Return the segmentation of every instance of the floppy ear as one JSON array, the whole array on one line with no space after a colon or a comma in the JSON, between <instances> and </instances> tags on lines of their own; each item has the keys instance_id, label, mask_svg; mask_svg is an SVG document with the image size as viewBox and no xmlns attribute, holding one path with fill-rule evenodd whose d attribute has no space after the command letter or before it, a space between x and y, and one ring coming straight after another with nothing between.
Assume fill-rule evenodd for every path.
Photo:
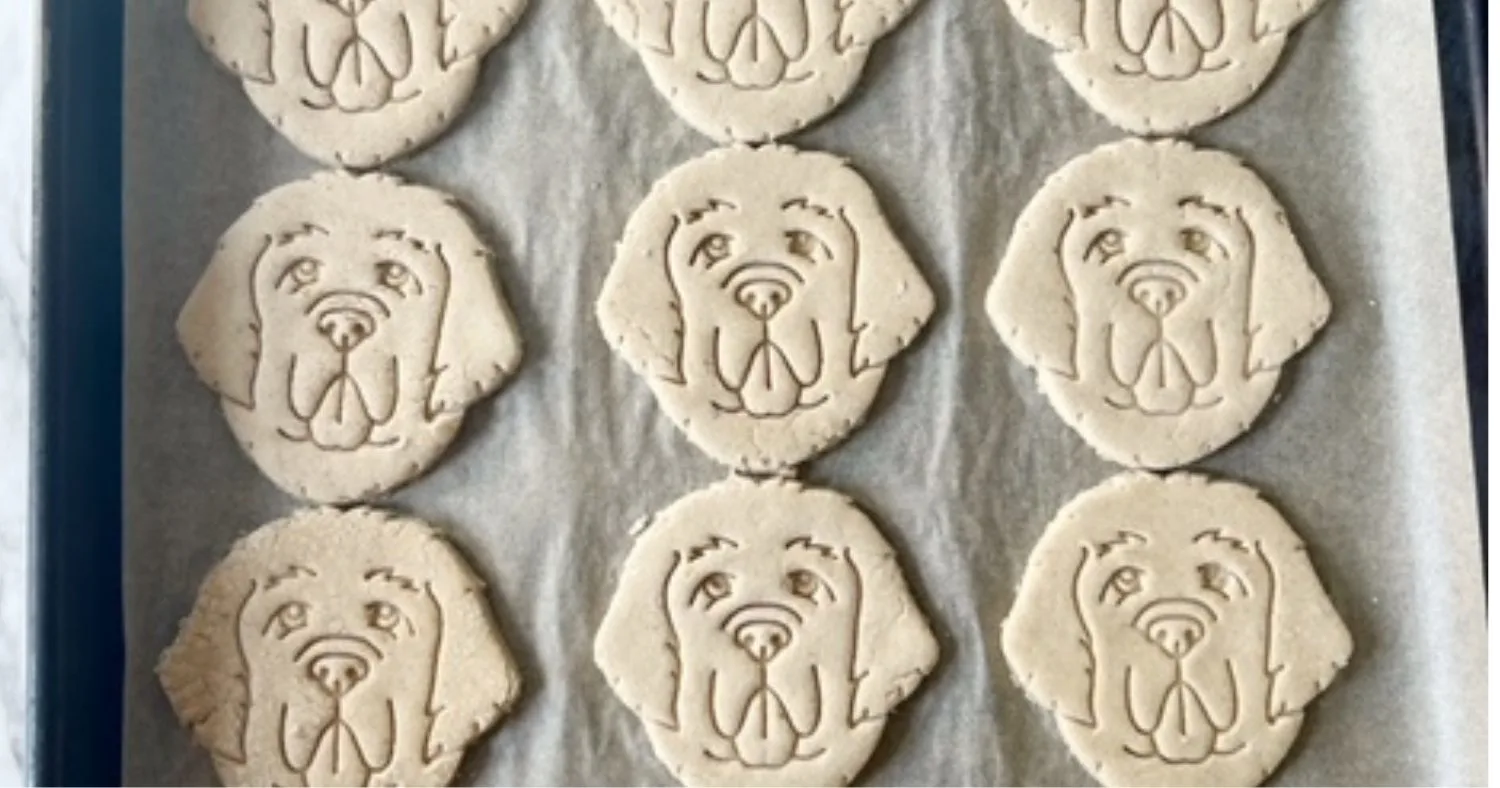
<instances>
[{"instance_id":1,"label":"floppy ear","mask_svg":"<svg viewBox=\"0 0 1500 788\"><path fill-rule=\"evenodd\" d=\"M602 621L594 642L594 661L622 701L645 721L673 729L677 727L675 702L680 671L679 644L668 617L665 595L668 583L682 556L675 550L644 550L639 543L626 560L616 592Z\"/></svg>"},{"instance_id":2,"label":"floppy ear","mask_svg":"<svg viewBox=\"0 0 1500 788\"><path fill-rule=\"evenodd\" d=\"M666 249L679 221L675 215L656 208L654 204L660 198L653 194L632 217L616 250L615 261L606 276L596 308L596 317L607 340L640 375L682 382L680 364L683 326L680 302L668 275Z\"/></svg>"},{"instance_id":3,"label":"floppy ear","mask_svg":"<svg viewBox=\"0 0 1500 788\"><path fill-rule=\"evenodd\" d=\"M438 19L443 26L442 61L445 67L465 58L485 55L512 29L527 0L442 0Z\"/></svg>"},{"instance_id":4,"label":"floppy ear","mask_svg":"<svg viewBox=\"0 0 1500 788\"><path fill-rule=\"evenodd\" d=\"M476 245L454 250L440 244L435 247L449 269L450 279L434 366L436 376L429 399L429 413L460 411L474 401L495 391L518 367L522 355L521 340L513 318L492 271L493 256L485 249Z\"/></svg>"},{"instance_id":5,"label":"floppy ear","mask_svg":"<svg viewBox=\"0 0 1500 788\"><path fill-rule=\"evenodd\" d=\"M254 302L254 268L272 242L272 237L249 228L258 222L257 211L253 209L224 235L205 272L193 290L178 317L176 325L178 339L199 377L218 394L247 408L254 408L253 382L260 349L261 323Z\"/></svg>"},{"instance_id":6,"label":"floppy ear","mask_svg":"<svg viewBox=\"0 0 1500 788\"><path fill-rule=\"evenodd\" d=\"M1017 224L1008 248L986 297L986 310L1006 346L1027 365L1071 377L1075 375L1076 312L1070 289L1064 277L1059 251L1060 240L1074 221L1074 213L1035 200ZM1052 212L1041 219L1046 225L1056 225L1056 232L1034 232L1028 226L1033 212Z\"/></svg>"},{"instance_id":7,"label":"floppy ear","mask_svg":"<svg viewBox=\"0 0 1500 788\"><path fill-rule=\"evenodd\" d=\"M672 0L596 0L610 28L632 47L649 49L665 54L671 55L670 33L673 11Z\"/></svg>"},{"instance_id":8,"label":"floppy ear","mask_svg":"<svg viewBox=\"0 0 1500 788\"><path fill-rule=\"evenodd\" d=\"M1009 5L1015 18L1027 33L1043 40L1056 50L1072 50L1082 48L1085 44L1083 35L1084 0L1010 0Z\"/></svg>"},{"instance_id":9,"label":"floppy ear","mask_svg":"<svg viewBox=\"0 0 1500 788\"><path fill-rule=\"evenodd\" d=\"M1076 559L1059 568L1062 547L1038 551L1029 562L1024 580L1013 608L1002 625L1001 647L1011 670L1028 696L1055 713L1090 726L1094 725L1090 678L1094 662L1087 633L1079 616L1076 598L1076 577L1087 558L1088 547L1079 545Z\"/></svg>"},{"instance_id":10,"label":"floppy ear","mask_svg":"<svg viewBox=\"0 0 1500 788\"><path fill-rule=\"evenodd\" d=\"M1258 547L1271 570L1275 583L1270 619L1268 664L1267 671L1272 681L1267 717L1274 719L1300 711L1328 686L1338 671L1348 664L1353 648L1351 635L1326 594L1314 571L1304 545L1298 543L1288 548L1279 548L1259 542Z\"/></svg>"},{"instance_id":11,"label":"floppy ear","mask_svg":"<svg viewBox=\"0 0 1500 788\"><path fill-rule=\"evenodd\" d=\"M265 83L275 82L272 67L272 21L266 0L188 0L187 12L190 23L202 44L226 67L242 78Z\"/></svg>"},{"instance_id":12,"label":"floppy ear","mask_svg":"<svg viewBox=\"0 0 1500 788\"><path fill-rule=\"evenodd\" d=\"M1259 0L1256 4L1255 32L1257 36L1286 32L1309 16L1321 0Z\"/></svg>"},{"instance_id":13,"label":"floppy ear","mask_svg":"<svg viewBox=\"0 0 1500 788\"><path fill-rule=\"evenodd\" d=\"M934 667L939 657L938 644L910 593L893 553L887 550L875 555L855 552L851 558L860 581L860 616L856 638L855 669L856 686L851 720L855 724L884 716L905 699Z\"/></svg>"},{"instance_id":14,"label":"floppy ear","mask_svg":"<svg viewBox=\"0 0 1500 788\"><path fill-rule=\"evenodd\" d=\"M511 706L519 695L521 680L518 669L489 614L482 584L475 581L455 592L448 592L439 599L443 628L431 703L434 716L428 732L425 753L427 760L459 756L467 744L494 724Z\"/></svg>"},{"instance_id":15,"label":"floppy ear","mask_svg":"<svg viewBox=\"0 0 1500 788\"><path fill-rule=\"evenodd\" d=\"M231 594L228 589L214 587L225 583L223 567L208 578L190 615L181 624L176 639L161 655L155 671L177 716L192 732L195 741L218 756L240 763L244 762L244 730L248 707L248 677L239 646L238 613L251 592Z\"/></svg>"},{"instance_id":16,"label":"floppy ear","mask_svg":"<svg viewBox=\"0 0 1500 788\"><path fill-rule=\"evenodd\" d=\"M865 47L871 46L905 17L914 5L915 0L844 0L839 5L848 6L840 26L840 47L860 46Z\"/></svg>"},{"instance_id":17,"label":"floppy ear","mask_svg":"<svg viewBox=\"0 0 1500 788\"><path fill-rule=\"evenodd\" d=\"M857 374L869 368L883 365L912 342L931 316L935 307L934 295L907 252L878 211L859 200L850 203L851 223L857 237L858 258L854 287L853 327L856 335L852 370Z\"/></svg>"},{"instance_id":18,"label":"floppy ear","mask_svg":"<svg viewBox=\"0 0 1500 788\"><path fill-rule=\"evenodd\" d=\"M1255 247L1252 273L1248 335L1250 341L1247 373L1277 369L1310 342L1316 333L1328 320L1331 309L1327 293L1310 268L1284 214L1276 211L1270 218L1248 223L1254 233Z\"/></svg>"}]
</instances>

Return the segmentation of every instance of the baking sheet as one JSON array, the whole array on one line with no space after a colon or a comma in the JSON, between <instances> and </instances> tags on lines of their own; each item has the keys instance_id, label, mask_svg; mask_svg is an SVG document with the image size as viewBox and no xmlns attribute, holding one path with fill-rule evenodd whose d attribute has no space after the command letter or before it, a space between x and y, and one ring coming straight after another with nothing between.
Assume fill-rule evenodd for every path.
<instances>
[{"instance_id":1,"label":"baking sheet","mask_svg":"<svg viewBox=\"0 0 1500 788\"><path fill-rule=\"evenodd\" d=\"M1246 156L1278 193L1335 305L1334 321L1283 378L1280 397L1247 436L1195 467L1259 486L1298 529L1357 643L1353 663L1313 706L1299 741L1272 782L1287 784L1474 784L1486 782L1485 638L1431 7L1411 0L1334 0L1300 30L1262 97L1191 139ZM656 178L712 145L676 117L589 0L536 0L509 39L487 59L474 101L456 129L424 152L389 169L459 195L502 253L499 271L529 354L519 375L498 397L473 409L446 461L390 503L446 527L484 576L527 683L523 700L495 735L470 750L461 783L670 784L636 719L616 700L591 662L591 641L630 543L629 524L725 474L675 431L638 378L607 351L592 306L623 223ZM849 157L869 181L939 297L939 311L920 342L894 364L868 424L803 475L852 495L881 523L942 643L942 662L913 699L899 708L862 780L865 784L1088 783L1044 715L1011 682L995 637L1030 548L1058 506L1115 472L1064 426L987 324L981 302L1016 215L1047 175L1073 156L1121 135L1083 105L1053 66L1046 47L1026 36L997 0L927 0L875 50L857 94L832 118L791 141ZM127 232L126 591L128 650L124 777L128 784L211 784L210 760L177 725L150 669L190 606L200 579L239 535L295 506L254 470L175 344L172 322L224 229L262 192L317 169L273 132L192 38L179 0L133 0L128 4L125 215Z\"/></svg>"}]
</instances>

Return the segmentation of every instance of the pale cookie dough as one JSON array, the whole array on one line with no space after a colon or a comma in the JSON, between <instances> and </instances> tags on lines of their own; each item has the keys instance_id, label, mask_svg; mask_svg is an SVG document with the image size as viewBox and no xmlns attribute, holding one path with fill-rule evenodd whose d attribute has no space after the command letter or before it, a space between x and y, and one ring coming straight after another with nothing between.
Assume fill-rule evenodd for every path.
<instances>
[{"instance_id":1,"label":"pale cookie dough","mask_svg":"<svg viewBox=\"0 0 1500 788\"><path fill-rule=\"evenodd\" d=\"M1067 80L1094 108L1119 127L1136 134L1173 135L1220 118L1249 100L1269 77L1293 28L1312 13L1321 0L1006 0L1016 18L1027 31L1056 49L1055 60Z\"/></svg>"},{"instance_id":2,"label":"pale cookie dough","mask_svg":"<svg viewBox=\"0 0 1500 788\"><path fill-rule=\"evenodd\" d=\"M382 174L323 173L266 193L228 230L177 321L179 339L201 379L219 395L232 431L259 468L285 491L313 501L339 503L370 499L415 478L432 465L451 441L469 404L495 391L520 362L520 339L491 269L493 256L450 196Z\"/></svg>"},{"instance_id":3,"label":"pale cookie dough","mask_svg":"<svg viewBox=\"0 0 1500 788\"><path fill-rule=\"evenodd\" d=\"M870 757L893 708L911 694L938 661L938 644L910 594L893 552L870 521L842 495L779 479L760 482L736 477L683 498L642 524L595 642L595 660L616 693L643 722L658 756L685 785L848 785Z\"/></svg>"},{"instance_id":4,"label":"pale cookie dough","mask_svg":"<svg viewBox=\"0 0 1500 788\"><path fill-rule=\"evenodd\" d=\"M1105 785L1253 786L1264 780L1285 757L1302 723L1304 710L1352 656L1351 637L1316 576L1303 544L1280 515L1250 487L1183 473L1163 478L1135 471L1118 476L1071 501L1048 526L1028 562L1015 605L1002 628L1002 647L1012 670L1029 697L1052 712L1073 754Z\"/></svg>"},{"instance_id":5,"label":"pale cookie dough","mask_svg":"<svg viewBox=\"0 0 1500 788\"><path fill-rule=\"evenodd\" d=\"M839 441L864 419L891 359L914 339L935 308L932 292L886 222L869 186L840 159L826 154L773 147L719 149L677 168L659 182L630 219L598 302L597 315L607 340L649 384L665 410L695 444L719 461L747 471L768 472L796 465Z\"/></svg>"},{"instance_id":6,"label":"pale cookie dough","mask_svg":"<svg viewBox=\"0 0 1500 788\"><path fill-rule=\"evenodd\" d=\"M445 131L464 108L476 82L482 58L507 35L523 8L526 0L188 0L188 18L202 43L220 62L242 80L245 91L259 112L303 152L327 164L358 169L372 168L417 149Z\"/></svg>"},{"instance_id":7,"label":"pale cookie dough","mask_svg":"<svg viewBox=\"0 0 1500 788\"><path fill-rule=\"evenodd\" d=\"M872 46L906 16L916 0L596 0L610 25L641 57L655 86L690 125L719 141L766 142L799 130L828 115L848 97L860 77Z\"/></svg>"},{"instance_id":8,"label":"pale cookie dough","mask_svg":"<svg viewBox=\"0 0 1500 788\"><path fill-rule=\"evenodd\" d=\"M490 615L483 584L439 533L421 521L367 509L344 512L319 508L268 524L241 540L203 582L195 606L156 669L173 708L199 745L209 750L221 780L228 786L342 786L447 785L469 744L498 721L518 695L521 677Z\"/></svg>"},{"instance_id":9,"label":"pale cookie dough","mask_svg":"<svg viewBox=\"0 0 1500 788\"><path fill-rule=\"evenodd\" d=\"M1185 142L1129 140L1104 146L1074 160L1050 178L1021 214L988 296L987 310L1007 347L1038 374L1041 389L1064 420L1106 459L1133 467L1168 468L1194 462L1245 432L1273 394L1283 364L1308 344L1330 315L1329 297L1309 267L1279 203L1252 170L1227 153L1195 149Z\"/></svg>"}]
</instances>

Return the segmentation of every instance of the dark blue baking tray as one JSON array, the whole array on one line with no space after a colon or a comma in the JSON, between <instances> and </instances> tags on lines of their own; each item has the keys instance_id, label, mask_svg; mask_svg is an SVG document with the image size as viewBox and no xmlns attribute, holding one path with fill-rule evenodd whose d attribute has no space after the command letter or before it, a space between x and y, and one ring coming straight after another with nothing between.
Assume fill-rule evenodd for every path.
<instances>
[{"instance_id":1,"label":"dark blue baking tray","mask_svg":"<svg viewBox=\"0 0 1500 788\"><path fill-rule=\"evenodd\" d=\"M121 574L122 245L121 202L123 0L46 0L43 13L46 36L42 114L40 243L36 269L39 361L35 387L34 585L32 615L36 653L33 672L30 777L41 785L115 785L120 779L123 649ZM1481 528L1487 528L1486 474L1486 194L1484 190L1487 44L1487 8L1482 0L1435 0L1440 32L1451 189L1480 495Z\"/></svg>"}]
</instances>

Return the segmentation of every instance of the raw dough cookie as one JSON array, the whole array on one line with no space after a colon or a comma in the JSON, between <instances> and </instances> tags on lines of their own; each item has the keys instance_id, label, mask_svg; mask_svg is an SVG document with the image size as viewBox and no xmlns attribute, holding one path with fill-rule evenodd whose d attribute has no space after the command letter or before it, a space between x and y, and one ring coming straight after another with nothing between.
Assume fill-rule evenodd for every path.
<instances>
[{"instance_id":1,"label":"raw dough cookie","mask_svg":"<svg viewBox=\"0 0 1500 788\"><path fill-rule=\"evenodd\" d=\"M1197 150L1184 142L1129 140L1107 145L1074 160L1050 178L1021 215L987 300L988 311L1008 348L1038 373L1041 388L1062 417L1106 459L1131 466L1169 469L1210 454L1247 430L1273 393L1282 365L1305 346L1329 318L1328 295L1308 266L1278 202L1254 173L1229 154Z\"/></svg>"},{"instance_id":2,"label":"raw dough cookie","mask_svg":"<svg viewBox=\"0 0 1500 788\"><path fill-rule=\"evenodd\" d=\"M721 142L772 140L810 125L836 109L852 91L863 70L871 46L905 17L917 0L760 0L756 2L725 0L596 0L610 25L642 58L654 84L668 99L675 111L694 127Z\"/></svg>"},{"instance_id":3,"label":"raw dough cookie","mask_svg":"<svg viewBox=\"0 0 1500 788\"><path fill-rule=\"evenodd\" d=\"M324 503L364 500L412 480L433 464L452 439L469 404L495 391L520 361L519 336L491 271L492 255L450 196L382 174L323 173L264 194L227 232L178 319L178 337L202 380L219 394L232 431L262 471L289 493Z\"/></svg>"},{"instance_id":4,"label":"raw dough cookie","mask_svg":"<svg viewBox=\"0 0 1500 788\"><path fill-rule=\"evenodd\" d=\"M685 497L642 525L595 643L595 660L617 694L642 720L658 756L687 785L847 785L874 751L890 711L910 694L937 662L938 646L908 590L892 550L871 522L841 494L805 488L789 480L754 481L736 477Z\"/></svg>"},{"instance_id":5,"label":"raw dough cookie","mask_svg":"<svg viewBox=\"0 0 1500 788\"><path fill-rule=\"evenodd\" d=\"M776 147L719 149L676 169L657 184L629 221L596 309L606 338L652 388L667 413L699 447L721 462L760 473L802 463L847 435L865 416L891 359L914 339L933 311L933 295L886 222L868 185L838 157Z\"/></svg>"},{"instance_id":6,"label":"raw dough cookie","mask_svg":"<svg viewBox=\"0 0 1500 788\"><path fill-rule=\"evenodd\" d=\"M1165 478L1138 471L1118 476L1066 505L1045 532L1029 560L1015 605L1003 626L1002 645L1009 664L1030 698L1052 711L1071 750L1106 785L1258 785L1285 757L1302 723L1303 710L1348 662L1352 651L1351 637L1321 586L1300 539L1276 511L1247 486L1183 473Z\"/></svg>"},{"instance_id":7,"label":"raw dough cookie","mask_svg":"<svg viewBox=\"0 0 1500 788\"><path fill-rule=\"evenodd\" d=\"M158 665L158 675L177 715L212 756L221 781L230 786L447 785L468 745L507 712L521 687L518 672L491 618L482 583L440 534L423 522L367 509L343 512L319 508L268 524L241 540L204 581L195 606Z\"/></svg>"},{"instance_id":8,"label":"raw dough cookie","mask_svg":"<svg viewBox=\"0 0 1500 788\"><path fill-rule=\"evenodd\" d=\"M1006 0L1024 29L1053 46L1059 69L1078 92L1113 123L1134 134L1177 134L1221 117L1250 99L1269 77L1293 28L1310 14L1321 0Z\"/></svg>"},{"instance_id":9,"label":"raw dough cookie","mask_svg":"<svg viewBox=\"0 0 1500 788\"><path fill-rule=\"evenodd\" d=\"M328 164L361 169L374 167L422 146L443 132L464 107L475 84L482 59L511 29L526 0L188 0L188 17L201 42L222 64L241 78L247 95L259 111L303 152Z\"/></svg>"}]
</instances>

